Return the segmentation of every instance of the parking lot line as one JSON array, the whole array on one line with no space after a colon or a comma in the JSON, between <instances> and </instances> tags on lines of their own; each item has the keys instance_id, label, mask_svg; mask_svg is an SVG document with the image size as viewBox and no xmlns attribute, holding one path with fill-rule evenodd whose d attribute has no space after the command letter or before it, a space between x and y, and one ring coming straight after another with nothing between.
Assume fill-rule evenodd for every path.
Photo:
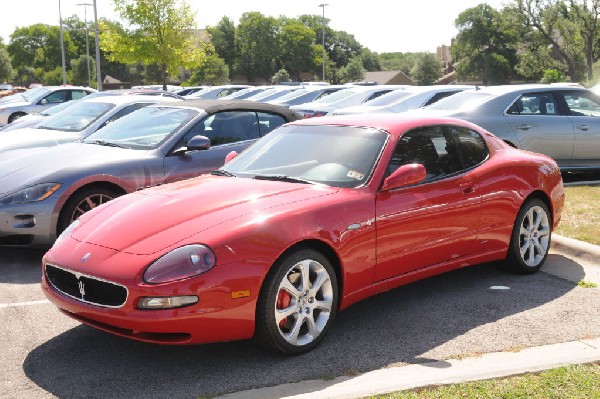
<instances>
[{"instance_id":1,"label":"parking lot line","mask_svg":"<svg viewBox=\"0 0 600 399\"><path fill-rule=\"evenodd\" d=\"M39 300L35 301L20 302L10 303L0 303L0 309L5 308L11 307L30 306L45 304L49 304L51 302L48 300Z\"/></svg>"}]
</instances>

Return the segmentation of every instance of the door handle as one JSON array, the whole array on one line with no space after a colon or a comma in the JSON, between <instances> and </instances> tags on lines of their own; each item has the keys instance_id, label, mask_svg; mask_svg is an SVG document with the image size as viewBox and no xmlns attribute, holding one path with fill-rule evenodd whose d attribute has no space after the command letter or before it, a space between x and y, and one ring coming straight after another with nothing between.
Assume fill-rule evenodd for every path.
<instances>
[{"instance_id":1,"label":"door handle","mask_svg":"<svg viewBox=\"0 0 600 399\"><path fill-rule=\"evenodd\" d=\"M583 125L577 125L577 129L584 131L585 131L589 130L589 126L585 124L581 124Z\"/></svg>"},{"instance_id":2,"label":"door handle","mask_svg":"<svg viewBox=\"0 0 600 399\"><path fill-rule=\"evenodd\" d=\"M476 190L475 186L471 183L462 183L464 184L460 184L460 190L465 194L470 194L475 192Z\"/></svg>"},{"instance_id":3,"label":"door handle","mask_svg":"<svg viewBox=\"0 0 600 399\"><path fill-rule=\"evenodd\" d=\"M529 130L532 126L528 124L521 124L515 127L518 129L521 130Z\"/></svg>"}]
</instances>

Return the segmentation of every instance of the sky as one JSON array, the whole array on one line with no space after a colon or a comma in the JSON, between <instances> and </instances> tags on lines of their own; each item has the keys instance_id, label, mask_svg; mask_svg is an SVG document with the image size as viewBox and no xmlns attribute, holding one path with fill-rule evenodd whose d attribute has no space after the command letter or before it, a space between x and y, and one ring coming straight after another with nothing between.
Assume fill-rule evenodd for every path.
<instances>
[{"instance_id":1,"label":"sky","mask_svg":"<svg viewBox=\"0 0 600 399\"><path fill-rule=\"evenodd\" d=\"M450 45L451 40L457 33L454 22L458 15L463 11L484 2L498 10L510 0L412 0L406 1L382 0L217 0L186 0L196 14L196 21L198 29L216 25L225 15L237 25L243 12L257 11L266 16L278 17L282 15L289 17L295 17L305 14L323 15L323 10L331 28L338 31L345 31L353 35L361 45L377 53L388 52L435 52L437 47L443 44ZM0 25L0 35L6 45L10 40L10 36L17 27L23 27L38 23L53 25L59 25L59 2L62 19L75 15L84 21L86 9L88 21L94 19L93 0L0 0L0 8L3 16ZM120 16L115 12L112 0L96 0L97 17L118 21ZM325 8L318 6L326 2Z\"/></svg>"}]
</instances>

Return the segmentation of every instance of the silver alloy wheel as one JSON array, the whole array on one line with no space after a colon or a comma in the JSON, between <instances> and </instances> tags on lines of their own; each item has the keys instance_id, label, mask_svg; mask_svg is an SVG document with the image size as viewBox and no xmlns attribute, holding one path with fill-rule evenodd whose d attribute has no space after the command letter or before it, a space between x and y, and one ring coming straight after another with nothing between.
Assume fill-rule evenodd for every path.
<instances>
[{"instance_id":1,"label":"silver alloy wheel","mask_svg":"<svg viewBox=\"0 0 600 399\"><path fill-rule=\"evenodd\" d=\"M115 198L103 193L96 193L85 197L78 203L74 209L69 222L72 222L79 218L80 216L94 208L103 204Z\"/></svg>"},{"instance_id":2,"label":"silver alloy wheel","mask_svg":"<svg viewBox=\"0 0 600 399\"><path fill-rule=\"evenodd\" d=\"M521 223L519 234L519 246L521 258L526 265L530 267L536 267L544 260L549 248L550 236L550 228L548 214L541 206L533 206L527 212Z\"/></svg>"},{"instance_id":3,"label":"silver alloy wheel","mask_svg":"<svg viewBox=\"0 0 600 399\"><path fill-rule=\"evenodd\" d=\"M330 317L333 304L333 289L330 275L324 266L315 260L305 259L291 266L278 286L275 307L275 320L280 334L287 343L296 346L306 345L317 339L327 325Z\"/></svg>"}]
</instances>

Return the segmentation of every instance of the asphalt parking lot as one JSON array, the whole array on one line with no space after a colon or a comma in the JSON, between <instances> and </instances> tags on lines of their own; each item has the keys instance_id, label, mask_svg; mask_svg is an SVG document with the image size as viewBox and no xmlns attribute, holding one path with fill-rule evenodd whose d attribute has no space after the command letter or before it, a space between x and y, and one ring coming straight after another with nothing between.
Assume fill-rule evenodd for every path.
<instances>
[{"instance_id":1,"label":"asphalt parking lot","mask_svg":"<svg viewBox=\"0 0 600 399\"><path fill-rule=\"evenodd\" d=\"M366 300L340 313L324 342L314 351L299 357L286 357L263 352L247 341L187 347L168 347L140 343L113 336L79 324L63 315L45 299L39 288L41 251L0 249L0 343L2 376L0 380L0 396L4 398L193 398L312 379L327 379L389 367L430 362L434 360L458 358L496 351L517 350L528 347L600 336L600 289L581 288L575 283L544 272L529 276L518 276L499 270L494 264L482 264L411 284ZM571 276L585 275L581 265L559 254L551 254L546 265L568 269Z\"/></svg>"}]
</instances>

